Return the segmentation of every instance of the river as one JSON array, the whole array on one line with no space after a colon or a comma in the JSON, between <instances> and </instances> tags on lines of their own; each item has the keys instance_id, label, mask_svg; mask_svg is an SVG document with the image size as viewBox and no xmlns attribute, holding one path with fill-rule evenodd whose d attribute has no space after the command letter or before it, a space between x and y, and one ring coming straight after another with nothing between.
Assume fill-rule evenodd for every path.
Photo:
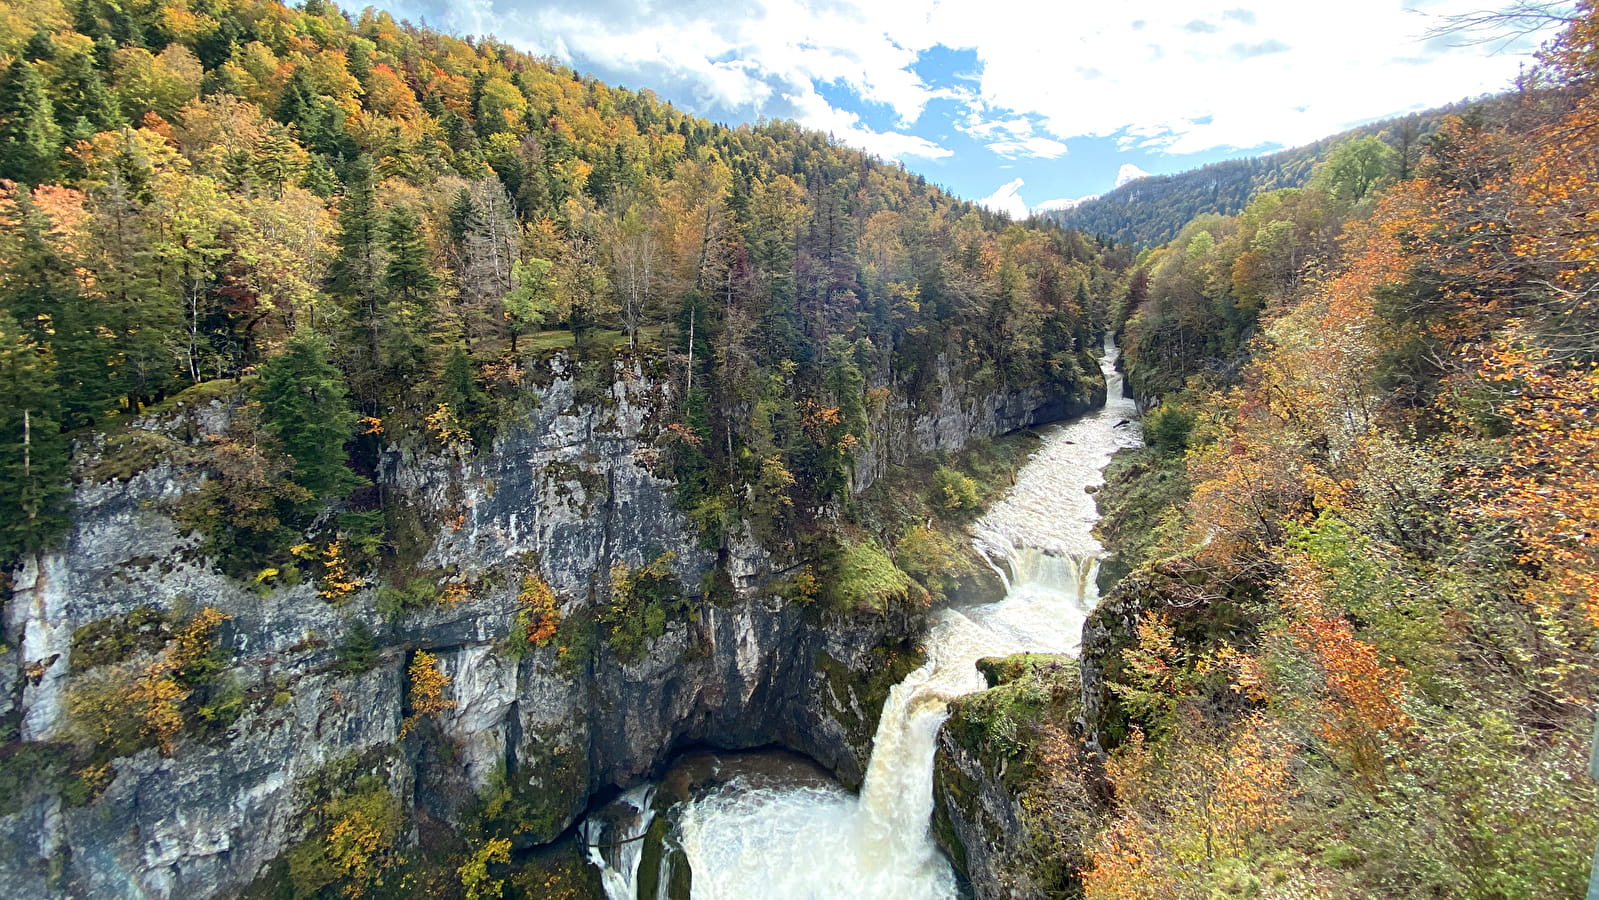
<instances>
[{"instance_id":1,"label":"river","mask_svg":"<svg viewBox=\"0 0 1599 900\"><path fill-rule=\"evenodd\" d=\"M1111 398L1103 409L1044 431L1041 446L1019 472L1013 489L973 527L975 546L1003 578L1007 592L995 603L941 610L925 643L927 662L891 690L884 707L863 787L858 797L825 777L777 774L730 758L717 787L681 808L674 836L692 870L693 900L827 900L862 897L939 900L957 896L957 876L930 833L935 742L950 699L986 686L974 663L980 658L1023 652L1076 653L1084 621L1098 599L1095 576L1103 549L1092 533L1098 511L1089 490L1103 482L1103 469L1117 449L1139 445L1134 403L1123 395L1114 346L1108 343L1101 363ZM608 854L590 851L602 871L609 900L636 900L640 852L624 842ZM652 786L645 784L620 798L622 811L638 810L631 818L610 816L612 840L641 835L650 825Z\"/></svg>"}]
</instances>

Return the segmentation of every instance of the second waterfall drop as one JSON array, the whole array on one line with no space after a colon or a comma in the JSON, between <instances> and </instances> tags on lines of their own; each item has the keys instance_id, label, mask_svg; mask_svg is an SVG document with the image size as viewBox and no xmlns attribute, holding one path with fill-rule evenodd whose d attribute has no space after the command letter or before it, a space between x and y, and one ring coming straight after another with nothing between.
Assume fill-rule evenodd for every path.
<instances>
[{"instance_id":1,"label":"second waterfall drop","mask_svg":"<svg viewBox=\"0 0 1599 900\"><path fill-rule=\"evenodd\" d=\"M952 698L986 687L975 664L981 657L1027 652L1076 653L1086 617L1098 599L1093 579L1103 549L1091 533L1098 513L1089 489L1103 482L1103 469L1117 449L1139 445L1134 404L1122 395L1115 348L1108 343L1101 363L1111 398L1103 409L1046 432L1042 447L1019 473L1013 490L976 524L976 546L1006 581L1006 596L992 604L941 611L926 641L927 661L890 692L881 716L863 789L858 797L831 784L776 785L735 778L683 808L677 834L691 869L695 900L741 900L752 897L801 900L862 897L949 898L957 896L957 877L930 833L936 736Z\"/></svg>"}]
</instances>

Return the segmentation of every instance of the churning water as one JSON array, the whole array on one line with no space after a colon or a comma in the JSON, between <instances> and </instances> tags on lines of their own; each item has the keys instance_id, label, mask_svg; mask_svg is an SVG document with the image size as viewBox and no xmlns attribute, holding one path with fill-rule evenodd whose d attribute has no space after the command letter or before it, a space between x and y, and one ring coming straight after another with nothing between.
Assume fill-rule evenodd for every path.
<instances>
[{"instance_id":1,"label":"churning water","mask_svg":"<svg viewBox=\"0 0 1599 900\"><path fill-rule=\"evenodd\" d=\"M1117 351L1108 341L1102 364L1111 398L1103 410L1047 430L1041 447L1019 473L1014 488L975 525L975 545L1006 582L1006 596L992 604L941 611L926 642L927 662L892 689L883 709L864 785L859 797L828 783L785 784L734 778L684 806L675 835L691 867L693 900L834 900L838 898L877 897L907 900L955 897L958 885L950 864L934 842L930 829L935 741L950 699L986 686L974 663L980 658L1023 652L1076 653L1084 620L1098 598L1094 578L1103 549L1091 533L1098 514L1089 489L1103 482L1103 470L1115 450L1138 445L1134 402L1122 396L1121 376L1114 370ZM636 900L637 855L618 854L612 863L601 858L609 900ZM648 796L640 793L633 807L642 811L628 831L648 828Z\"/></svg>"}]
</instances>

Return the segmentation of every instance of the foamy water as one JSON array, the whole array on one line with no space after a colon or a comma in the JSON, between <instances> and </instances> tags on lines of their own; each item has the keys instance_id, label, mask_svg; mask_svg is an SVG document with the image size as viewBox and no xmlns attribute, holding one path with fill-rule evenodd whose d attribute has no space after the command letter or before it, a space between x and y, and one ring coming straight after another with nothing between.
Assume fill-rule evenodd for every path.
<instances>
[{"instance_id":1,"label":"foamy water","mask_svg":"<svg viewBox=\"0 0 1599 900\"><path fill-rule=\"evenodd\" d=\"M737 778L684 805L675 833L691 866L694 900L831 900L835 898L953 898L957 892L957 877L930 833L936 736L951 699L986 686L974 663L980 658L1023 652L1076 653L1085 619L1098 599L1094 576L1103 549L1091 532L1098 515L1089 489L1103 482L1103 470L1115 450L1139 445L1134 403L1121 396L1121 377L1113 370L1117 351L1108 344L1102 366L1112 398L1102 410L1045 431L1041 447L1018 474L1014 488L974 526L975 545L1006 582L1006 595L994 603L940 612L926 642L927 662L892 689L883 709L863 789L858 797L835 785L749 783ZM636 860L632 872L608 867L606 889L611 900L636 900Z\"/></svg>"}]
</instances>

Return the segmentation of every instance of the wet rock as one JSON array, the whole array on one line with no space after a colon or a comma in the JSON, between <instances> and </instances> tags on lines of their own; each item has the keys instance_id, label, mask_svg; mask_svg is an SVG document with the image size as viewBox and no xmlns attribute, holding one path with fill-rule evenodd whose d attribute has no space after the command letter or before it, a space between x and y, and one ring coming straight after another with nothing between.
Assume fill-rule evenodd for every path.
<instances>
[{"instance_id":1,"label":"wet rock","mask_svg":"<svg viewBox=\"0 0 1599 900\"><path fill-rule=\"evenodd\" d=\"M735 596L725 607L697 600L634 660L621 660L595 636L594 610L608 592L612 564L640 567L665 552L686 596L719 561L673 502L673 485L653 472L658 411L671 408L673 387L656 361L628 356L615 361L609 391L584 400L570 362L558 356L529 382L524 414L504 425L493 447L456 455L398 443L385 449L376 479L391 496L408 501L423 521L443 523L421 535L418 569L460 587L458 599L384 621L371 587L329 605L310 584L261 589L227 578L198 553L198 541L171 518L172 507L201 485L205 473L190 465L162 461L116 479L78 484L71 527L58 549L29 558L14 575L0 662L0 713L26 745L68 738L73 635L86 625L127 616L140 607L187 614L208 606L226 613L227 679L243 696L243 712L222 733L181 736L169 758L152 748L112 761L102 784L70 804L60 783L32 789L0 808L0 896L201 898L238 893L310 832L307 815L321 802L306 786L336 760L377 760L397 795L446 823L459 824L491 795L502 797L520 848L557 838L599 793L631 785L661 769L676 749L695 743L734 748L779 744L807 753L852 784L863 777L883 693L925 621L910 615L831 618L763 592L777 574L796 565L735 524L723 555ZM972 397L947 364L936 402L926 409L901 398L856 474L863 486L891 463L1064 415L1077 401L1037 389ZM566 632L516 659L506 652L522 574L532 568L556 591ZM408 659L420 649L437 656L454 704L401 741ZM189 447L225 430L232 406L215 400L138 424ZM375 634L375 665L355 674L341 669L336 649L358 620Z\"/></svg>"}]
</instances>

